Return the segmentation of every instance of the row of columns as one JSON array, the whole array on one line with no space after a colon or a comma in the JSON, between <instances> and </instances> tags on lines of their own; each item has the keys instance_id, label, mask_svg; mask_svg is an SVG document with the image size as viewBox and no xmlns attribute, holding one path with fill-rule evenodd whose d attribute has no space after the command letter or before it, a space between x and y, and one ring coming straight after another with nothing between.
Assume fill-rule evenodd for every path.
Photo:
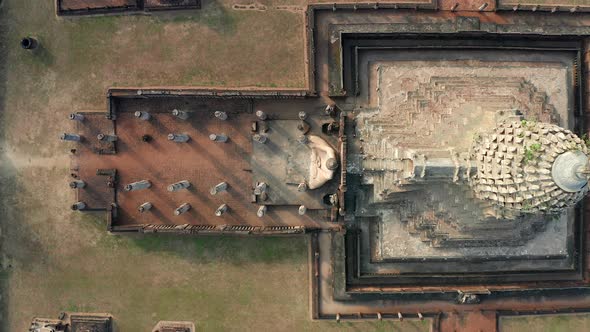
<instances>
[{"instance_id":1,"label":"row of columns","mask_svg":"<svg viewBox=\"0 0 590 332\"><path fill-rule=\"evenodd\" d=\"M260 182L255 185L254 190L254 195L258 197L257 201L266 201L269 195L267 194L269 186L264 182ZM268 209L268 205L260 205L257 211L257 216L262 217L267 214ZM304 205L300 205L298 209L299 215L306 215L307 209Z\"/></svg>"},{"instance_id":2,"label":"row of columns","mask_svg":"<svg viewBox=\"0 0 590 332\"><path fill-rule=\"evenodd\" d=\"M186 134L172 133L168 135L168 140L180 143L188 142L190 140L190 136ZM172 109L171 114L181 120L186 120L190 117L190 113L182 110ZM80 135L71 133L64 133L59 137L63 140L68 141L81 141L82 137ZM116 135L102 134L103 133L97 135L97 139L101 141L112 142L117 141L118 137ZM151 119L151 114L146 111L135 111L134 116L140 120L147 121ZM212 134L208 137L213 141L220 142L227 142L228 138L225 134ZM83 114L75 113L69 114L69 120L84 122L85 117ZM258 143L265 144L268 139L266 135L257 134L253 135L253 140ZM258 120L263 121L268 120L268 116L263 110L258 110L254 113ZM214 116L219 120L224 121L228 119L228 114L223 111L215 111ZM335 111L334 105L327 105L324 112L327 115L332 116ZM307 113L303 111L298 113L299 120L304 121L307 117ZM307 144L308 141L304 134L298 140L303 144Z\"/></svg>"},{"instance_id":3,"label":"row of columns","mask_svg":"<svg viewBox=\"0 0 590 332\"><path fill-rule=\"evenodd\" d=\"M82 136L78 134L70 133L63 133L60 135L60 139L66 141L72 141L79 142L82 140ZM118 136L109 134L105 134L101 133L97 135L97 140L104 142L114 142L118 140Z\"/></svg>"},{"instance_id":4,"label":"row of columns","mask_svg":"<svg viewBox=\"0 0 590 332\"><path fill-rule=\"evenodd\" d=\"M153 186L149 180L141 180L134 182L125 185L124 190L127 191L134 191L138 190L147 189ZM190 188L193 185L187 180L183 180L170 184L166 189L171 192L176 192L181 190ZM221 182L213 187L210 191L211 194L214 195L227 190L228 186L227 182Z\"/></svg>"},{"instance_id":5,"label":"row of columns","mask_svg":"<svg viewBox=\"0 0 590 332\"><path fill-rule=\"evenodd\" d=\"M268 205L260 205L257 211L257 216L260 218L264 217L266 214L268 210ZM298 208L298 214L303 216L304 215L306 214L307 210L308 209L304 206L306 205L300 205Z\"/></svg>"},{"instance_id":6,"label":"row of columns","mask_svg":"<svg viewBox=\"0 0 590 332\"><path fill-rule=\"evenodd\" d=\"M149 180L142 180L130 183L124 186L124 191L137 191L151 188L152 184ZM191 187L191 183L187 180L181 180L170 185L166 188L170 192L177 192L184 189L188 189ZM216 195L227 190L228 186L227 182L221 182L210 189L210 195ZM266 196L266 192L268 187L266 183L258 183L254 190L255 195L262 196ZM87 185L85 181L77 179L78 180L71 181L69 185L71 189L84 189ZM184 203L174 210L174 214L177 215L183 214L191 209L191 205L188 203ZM148 212L153 206L152 202L145 202L138 207L139 212ZM223 215L228 209L227 204L223 204L216 209L215 214L217 216ZM262 217L265 215L268 209L267 205L260 205L257 211L257 216ZM72 210L82 210L86 208L86 204L83 202L78 202L72 205ZM299 214L304 215L307 210L305 206L301 205L298 210Z\"/></svg>"},{"instance_id":7,"label":"row of columns","mask_svg":"<svg viewBox=\"0 0 590 332\"><path fill-rule=\"evenodd\" d=\"M82 189L86 187L87 185L85 181L77 179L78 180L71 181L69 184L70 188L75 189ZM71 209L75 211L78 210L82 210L86 209L87 206L85 202L79 201L73 204L72 203Z\"/></svg>"},{"instance_id":8,"label":"row of columns","mask_svg":"<svg viewBox=\"0 0 590 332\"><path fill-rule=\"evenodd\" d=\"M174 210L174 215L178 216L190 210L193 207L187 202L183 203ZM150 202L145 202L139 205L138 210L140 213L144 213L150 211L154 205ZM219 217L223 215L229 208L227 204L223 203L215 210L215 215ZM268 210L268 205L260 205L257 211L257 217L261 218L265 216ZM72 210L84 210L87 206L85 202L80 201L75 203L71 206ZM302 204L298 209L298 215L305 215L308 209Z\"/></svg>"},{"instance_id":9,"label":"row of columns","mask_svg":"<svg viewBox=\"0 0 590 332\"><path fill-rule=\"evenodd\" d=\"M125 191L136 191L151 188L152 184L149 180L140 180L123 186ZM187 189L191 187L191 183L186 180L182 180L168 186L167 189L170 192L176 192L183 189ZM227 190L228 186L227 182L221 182L210 189L210 194L214 195ZM267 183L258 183L254 190L254 194L258 196L265 196L268 188ZM174 215L178 216L190 210L192 206L188 203L183 203L174 210ZM82 180L75 180L70 183L70 187L74 189L82 189L86 187L86 183ZM148 212L154 205L150 202L144 202L138 207L138 211L142 213ZM228 205L224 203L215 210L215 216L221 216L229 209ZM265 216L268 210L268 205L259 205L257 212L257 216L261 218ZM72 210L82 210L86 208L86 204L83 202L78 202L72 205ZM298 209L298 213L301 215L305 215L308 209L302 204Z\"/></svg>"},{"instance_id":10,"label":"row of columns","mask_svg":"<svg viewBox=\"0 0 590 332\"><path fill-rule=\"evenodd\" d=\"M167 137L170 141L178 143L185 143L190 140L190 136L186 134L178 133L170 133ZM63 133L60 137L61 140L68 141L76 141L78 142L82 140L82 137L78 134L67 133ZM118 140L118 136L115 135L103 134L102 133L97 135L97 140L105 142L113 142ZM224 134L210 134L209 137L211 141L219 142L224 143L228 141L228 136ZM150 141L148 140L144 139L144 141Z\"/></svg>"},{"instance_id":11,"label":"row of columns","mask_svg":"<svg viewBox=\"0 0 590 332\"><path fill-rule=\"evenodd\" d=\"M305 121L308 116L305 111L301 111L297 114L300 121L298 127L302 134L297 138L298 142L302 144L308 144L309 140L306 135L310 128L309 124ZM258 143L263 144L267 143L268 137L262 134L268 130L267 126L264 125L260 127L262 133L257 133L253 135L253 140ZM267 114L261 110L256 110L255 114L259 121L264 121L268 119ZM335 105L327 105L324 111L325 114L331 116L335 114Z\"/></svg>"},{"instance_id":12,"label":"row of columns","mask_svg":"<svg viewBox=\"0 0 590 332\"><path fill-rule=\"evenodd\" d=\"M82 136L78 134L70 133L62 133L59 138L64 141L74 141L79 142L82 140ZM68 116L69 119L73 121L77 121L81 122L84 121L85 117L83 114L75 113L73 113Z\"/></svg>"},{"instance_id":13,"label":"row of columns","mask_svg":"<svg viewBox=\"0 0 590 332\"><path fill-rule=\"evenodd\" d=\"M308 117L306 112L301 111L297 114L300 121L298 128L302 133L297 139L298 142L305 145L309 143L309 139L306 133L309 126L305 121ZM265 144L268 140L267 136L257 133L253 135L253 141L261 144ZM261 121L264 121L268 119L267 114L261 110L257 110L255 113L256 117ZM305 192L308 188L306 183L299 183L298 186L298 192ZM326 115L330 115L334 110L334 105L328 105L325 110ZM255 195L260 195L262 190L256 186L255 191ZM302 205L300 209L300 214L305 214L306 209ZM262 200L266 200L265 195L261 195ZM266 186L266 183L260 183L259 186Z\"/></svg>"},{"instance_id":14,"label":"row of columns","mask_svg":"<svg viewBox=\"0 0 590 332\"><path fill-rule=\"evenodd\" d=\"M309 129L309 125L305 121L308 116L305 111L301 111L297 114L300 121L298 128L302 133L296 140L301 144L308 144L310 139L306 135ZM265 201L267 198L267 194L268 184L261 182L254 187L254 194L260 198L259 201ZM266 144L268 140L267 136L260 133L253 134L253 141L260 144ZM268 115L262 110L258 110L254 113L259 121L265 121L268 119ZM335 105L327 105L324 111L325 115L334 116L335 112ZM260 205L257 213L258 217L262 217L267 213L268 209L266 205ZM304 182L299 184L297 188L299 192L305 192L308 188L307 184ZM300 205L298 208L299 215L305 215L307 211L306 205ZM261 130L264 134L268 129L267 126L263 125Z\"/></svg>"},{"instance_id":15,"label":"row of columns","mask_svg":"<svg viewBox=\"0 0 590 332\"><path fill-rule=\"evenodd\" d=\"M182 120L188 120L190 116L190 112L182 111L174 108L171 112L172 115ZM135 111L134 116L140 120L147 121L151 119L151 114L146 111ZM80 122L84 121L85 117L83 114L77 113L73 113L69 115L69 119L74 121L78 121ZM224 121L228 119L227 113L223 111L215 111L214 116L220 120Z\"/></svg>"},{"instance_id":16,"label":"row of columns","mask_svg":"<svg viewBox=\"0 0 590 332\"><path fill-rule=\"evenodd\" d=\"M184 111L176 109L173 109L171 112L172 115L179 119L184 120L188 120L190 117L191 113ZM145 111L136 111L134 114L135 117L140 120L147 121L151 119L151 115L149 112ZM214 115L217 119L224 121L228 119L228 115L226 112L222 111L216 111L215 110Z\"/></svg>"},{"instance_id":17,"label":"row of columns","mask_svg":"<svg viewBox=\"0 0 590 332\"><path fill-rule=\"evenodd\" d=\"M261 144L266 144L268 140L268 138L266 135L262 135L262 134L257 133L252 136L254 142ZM256 116L258 120L263 122L267 120L268 116L265 112L261 110L257 110L255 113L255 117ZM266 132L268 128L265 124L264 126L260 126L263 128L262 132Z\"/></svg>"},{"instance_id":18,"label":"row of columns","mask_svg":"<svg viewBox=\"0 0 590 332\"><path fill-rule=\"evenodd\" d=\"M186 134L178 133L170 133L167 137L170 141L178 143L185 143L190 140L190 136ZM60 135L60 139L66 141L74 141L79 142L82 140L82 136L78 134L68 133L64 133ZM118 140L118 136L114 135L106 134L97 134L97 140L105 142L114 142ZM211 141L223 143L227 142L229 138L226 134L210 134L209 138ZM149 142L149 140L144 139L144 141Z\"/></svg>"},{"instance_id":19,"label":"row of columns","mask_svg":"<svg viewBox=\"0 0 590 332\"><path fill-rule=\"evenodd\" d=\"M173 212L174 215L177 216L181 215L189 211L192 207L189 203L185 202L178 206ZM141 213L145 213L151 210L153 206L154 205L150 202L145 202L140 205L139 204L138 211ZM215 215L218 216L222 216L228 209L228 205L224 203L224 204L220 205L215 211Z\"/></svg>"},{"instance_id":20,"label":"row of columns","mask_svg":"<svg viewBox=\"0 0 590 332\"><path fill-rule=\"evenodd\" d=\"M190 135L179 133L171 133L167 136L168 140L179 143L184 143L190 141ZM72 141L79 142L83 139L81 135L73 133L64 133L60 135L60 139L66 141ZM101 133L97 135L97 140L105 142L113 142L118 140L118 136ZM228 142L228 137L224 134L211 134L209 137L211 141L220 142ZM134 112L136 118L146 121L151 119L151 116L149 112L141 111ZM175 109L171 113L179 119L186 120L189 118L189 113ZM75 113L69 114L69 120L84 122L85 117L83 114ZM215 111L215 117L224 121L228 119L227 112ZM143 141L149 141L148 139Z\"/></svg>"},{"instance_id":21,"label":"row of columns","mask_svg":"<svg viewBox=\"0 0 590 332\"><path fill-rule=\"evenodd\" d=\"M151 182L148 180L141 180L128 184L123 188L127 191L134 191L151 188ZM167 189L170 192L177 192L184 189L188 189L193 185L187 180L181 180L168 186ZM210 195L216 195L228 189L228 184L225 182L221 182L210 189ZM193 207L187 202L183 203L174 210L174 215L178 216L187 212ZM142 213L148 212L154 205L150 202L145 202L138 207L138 211ZM224 203L215 210L215 216L221 216L228 210L228 206Z\"/></svg>"}]
</instances>

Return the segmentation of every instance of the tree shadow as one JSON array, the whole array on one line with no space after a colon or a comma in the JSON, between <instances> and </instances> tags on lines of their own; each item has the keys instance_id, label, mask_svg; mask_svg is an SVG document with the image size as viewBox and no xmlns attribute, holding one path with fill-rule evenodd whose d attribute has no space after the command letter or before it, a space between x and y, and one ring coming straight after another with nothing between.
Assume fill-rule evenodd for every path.
<instances>
[{"instance_id":1,"label":"tree shadow","mask_svg":"<svg viewBox=\"0 0 590 332\"><path fill-rule=\"evenodd\" d=\"M304 236L292 236L288 237L282 236L268 237L252 236L244 237L223 235L213 236L184 236L176 234L138 234L125 236L131 241L132 245L144 252L164 253L176 256L192 261L197 261L203 263L228 262L235 265L240 265L259 262L265 263L282 262L300 262L306 260L307 248Z\"/></svg>"},{"instance_id":2,"label":"tree shadow","mask_svg":"<svg viewBox=\"0 0 590 332\"><path fill-rule=\"evenodd\" d=\"M39 241L38 234L39 230L27 220L28 216L23 211L36 214L35 208L43 205L39 198L28 192L23 184L23 179L18 166L14 164L7 154L8 129L12 124L8 112L8 71L10 50L17 47L27 59L23 61L32 65L51 65L54 61L54 57L44 46L33 50L20 49L20 41L10 37L10 32L14 33L12 24L9 19L8 9L5 1L0 0L0 184L0 324L0 330L10 330L7 319L9 312L9 305L10 301L9 292L11 277L14 269L29 271L33 270L38 264L43 264L47 253ZM23 197L27 199L27 206L23 206L22 201ZM19 88L11 86L12 90Z\"/></svg>"},{"instance_id":3,"label":"tree shadow","mask_svg":"<svg viewBox=\"0 0 590 332\"><path fill-rule=\"evenodd\" d=\"M3 261L6 259L5 254L6 221L8 216L5 207L8 202L4 201L10 196L12 187L3 181L0 187L0 280L0 317L8 317L8 305L9 297L8 286L11 266L3 266L8 264ZM7 25L4 21L4 13L2 9L4 1L0 0L0 125L5 125L6 82L6 62L7 54L6 37ZM5 131L0 129L0 165L0 179L4 180L4 174L10 174L5 172L6 168L10 167L9 163L5 160L3 149L4 143ZM0 330L9 330L8 323L6 319L0 319Z\"/></svg>"},{"instance_id":4,"label":"tree shadow","mask_svg":"<svg viewBox=\"0 0 590 332\"><path fill-rule=\"evenodd\" d=\"M307 235L287 235L267 236L246 235L242 236L232 235L193 235L173 233L118 233L108 234L105 229L105 220L104 213L93 213L83 212L82 222L93 231L97 231L101 234L98 244L114 254L121 253L117 248L124 248L123 252L136 252L153 255L164 255L179 258L191 263L209 264L228 263L237 266L243 266L254 263L307 263L308 245Z\"/></svg>"},{"instance_id":5,"label":"tree shadow","mask_svg":"<svg viewBox=\"0 0 590 332\"><path fill-rule=\"evenodd\" d=\"M33 55L35 57L35 61L47 67L53 65L55 60L55 58L53 54L40 42L38 42L37 47L34 49L30 51Z\"/></svg>"}]
</instances>

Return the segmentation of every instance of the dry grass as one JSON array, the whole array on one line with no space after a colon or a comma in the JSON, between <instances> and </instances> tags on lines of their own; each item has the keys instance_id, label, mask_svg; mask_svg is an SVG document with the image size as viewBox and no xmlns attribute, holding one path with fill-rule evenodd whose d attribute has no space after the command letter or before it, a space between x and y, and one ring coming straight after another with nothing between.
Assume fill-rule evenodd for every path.
<instances>
[{"instance_id":1,"label":"dry grass","mask_svg":"<svg viewBox=\"0 0 590 332\"><path fill-rule=\"evenodd\" d=\"M586 314L570 314L568 315L558 315L536 316L510 317L502 317L500 320L500 331L505 332L532 331L541 332L558 332L581 331L590 331L590 315Z\"/></svg>"}]
</instances>

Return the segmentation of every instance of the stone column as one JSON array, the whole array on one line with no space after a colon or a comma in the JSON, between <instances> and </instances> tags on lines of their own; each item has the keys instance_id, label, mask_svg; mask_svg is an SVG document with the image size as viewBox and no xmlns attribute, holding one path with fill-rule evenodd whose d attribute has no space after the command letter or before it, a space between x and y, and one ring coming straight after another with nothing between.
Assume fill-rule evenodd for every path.
<instances>
[{"instance_id":1,"label":"stone column","mask_svg":"<svg viewBox=\"0 0 590 332\"><path fill-rule=\"evenodd\" d=\"M215 215L219 217L220 216L222 216L228 209L228 208L227 204L223 204L219 206L215 212Z\"/></svg>"},{"instance_id":2,"label":"stone column","mask_svg":"<svg viewBox=\"0 0 590 332\"><path fill-rule=\"evenodd\" d=\"M179 191L180 190L189 188L191 185L191 183L190 182L186 180L183 180L172 184L167 187L168 191L173 192Z\"/></svg>"},{"instance_id":3,"label":"stone column","mask_svg":"<svg viewBox=\"0 0 590 332\"><path fill-rule=\"evenodd\" d=\"M78 210L82 210L86 209L87 206L86 203L82 202L75 202L71 207L71 209L75 211Z\"/></svg>"},{"instance_id":4,"label":"stone column","mask_svg":"<svg viewBox=\"0 0 590 332\"><path fill-rule=\"evenodd\" d=\"M84 115L77 113L73 113L69 115L69 119L71 120L78 121L83 121L84 119Z\"/></svg>"},{"instance_id":5,"label":"stone column","mask_svg":"<svg viewBox=\"0 0 590 332\"><path fill-rule=\"evenodd\" d=\"M118 140L118 138L116 135L102 134L102 133L97 135L97 139L100 141L107 142L114 142Z\"/></svg>"},{"instance_id":6,"label":"stone column","mask_svg":"<svg viewBox=\"0 0 590 332\"><path fill-rule=\"evenodd\" d=\"M300 135L297 139L298 142L302 144L307 144L309 143L309 139L308 138L306 135Z\"/></svg>"},{"instance_id":7,"label":"stone column","mask_svg":"<svg viewBox=\"0 0 590 332\"><path fill-rule=\"evenodd\" d=\"M210 195L215 195L219 193L227 190L228 185L226 182L222 182L211 188L210 193L212 194Z\"/></svg>"},{"instance_id":8,"label":"stone column","mask_svg":"<svg viewBox=\"0 0 590 332\"><path fill-rule=\"evenodd\" d=\"M335 114L335 105L333 104L329 104L331 105L327 105L324 111L326 115L330 116L334 116Z\"/></svg>"},{"instance_id":9,"label":"stone column","mask_svg":"<svg viewBox=\"0 0 590 332\"><path fill-rule=\"evenodd\" d=\"M187 120L189 117L189 113L184 111L180 111L180 110L175 109L173 110L172 111L172 115L173 115L178 118L182 120Z\"/></svg>"},{"instance_id":10,"label":"stone column","mask_svg":"<svg viewBox=\"0 0 590 332\"><path fill-rule=\"evenodd\" d=\"M190 137L189 135L185 134L176 134L172 133L168 135L168 140L179 143L184 143L189 141Z\"/></svg>"},{"instance_id":11,"label":"stone column","mask_svg":"<svg viewBox=\"0 0 590 332\"><path fill-rule=\"evenodd\" d=\"M225 134L210 134L209 137L211 141L213 141L223 143L227 142L228 138Z\"/></svg>"},{"instance_id":12,"label":"stone column","mask_svg":"<svg viewBox=\"0 0 590 332\"><path fill-rule=\"evenodd\" d=\"M260 110L257 110L255 114L258 119L262 121L266 120L267 118L267 114L264 112Z\"/></svg>"},{"instance_id":13,"label":"stone column","mask_svg":"<svg viewBox=\"0 0 590 332\"><path fill-rule=\"evenodd\" d=\"M228 116L226 112L220 111L215 111L214 116L218 119L223 121L227 120Z\"/></svg>"},{"instance_id":14,"label":"stone column","mask_svg":"<svg viewBox=\"0 0 590 332\"><path fill-rule=\"evenodd\" d=\"M81 136L77 134L63 133L62 135L61 133L60 139L66 141L77 141L77 142L81 141Z\"/></svg>"},{"instance_id":15,"label":"stone column","mask_svg":"<svg viewBox=\"0 0 590 332\"><path fill-rule=\"evenodd\" d=\"M302 206L299 206L298 211L299 215L305 215L307 210L307 209L304 205L300 205Z\"/></svg>"},{"instance_id":16,"label":"stone column","mask_svg":"<svg viewBox=\"0 0 590 332\"><path fill-rule=\"evenodd\" d=\"M174 210L174 215L178 216L190 210L191 209L191 205L188 203L184 203L182 204Z\"/></svg>"},{"instance_id":17,"label":"stone column","mask_svg":"<svg viewBox=\"0 0 590 332\"><path fill-rule=\"evenodd\" d=\"M145 202L139 206L138 209L139 212L142 213L149 211L152 207L152 203L148 202Z\"/></svg>"},{"instance_id":18,"label":"stone column","mask_svg":"<svg viewBox=\"0 0 590 332\"><path fill-rule=\"evenodd\" d=\"M254 194L257 195L261 195L261 194L266 192L268 187L266 183L262 182L257 184L254 190Z\"/></svg>"},{"instance_id":19,"label":"stone column","mask_svg":"<svg viewBox=\"0 0 590 332\"><path fill-rule=\"evenodd\" d=\"M151 117L150 113L143 111L136 111L134 114L136 118L140 119L141 120L146 121L150 119Z\"/></svg>"},{"instance_id":20,"label":"stone column","mask_svg":"<svg viewBox=\"0 0 590 332\"><path fill-rule=\"evenodd\" d=\"M307 191L308 187L306 183L300 183L298 186L298 190L299 192L303 192Z\"/></svg>"},{"instance_id":21,"label":"stone column","mask_svg":"<svg viewBox=\"0 0 590 332\"><path fill-rule=\"evenodd\" d=\"M263 205L259 207L257 211L257 216L261 218L265 215L267 211L267 206L265 205Z\"/></svg>"},{"instance_id":22,"label":"stone column","mask_svg":"<svg viewBox=\"0 0 590 332\"><path fill-rule=\"evenodd\" d=\"M133 191L138 190L147 189L151 187L151 182L148 180L142 180L140 181L134 182L127 185L124 188L125 191Z\"/></svg>"},{"instance_id":23,"label":"stone column","mask_svg":"<svg viewBox=\"0 0 590 332\"><path fill-rule=\"evenodd\" d=\"M267 141L267 136L265 135L264 135L257 134L253 135L253 140L261 144L265 144Z\"/></svg>"},{"instance_id":24,"label":"stone column","mask_svg":"<svg viewBox=\"0 0 590 332\"><path fill-rule=\"evenodd\" d=\"M80 189L84 188L86 187L86 183L84 181L80 180L75 180L69 183L70 187L70 188L75 189L79 188Z\"/></svg>"}]
</instances>

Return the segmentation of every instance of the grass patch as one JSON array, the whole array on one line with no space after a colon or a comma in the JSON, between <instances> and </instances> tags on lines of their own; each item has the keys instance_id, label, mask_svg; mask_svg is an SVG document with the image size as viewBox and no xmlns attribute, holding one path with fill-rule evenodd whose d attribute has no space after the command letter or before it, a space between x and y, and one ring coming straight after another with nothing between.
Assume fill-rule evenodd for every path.
<instances>
[{"instance_id":1,"label":"grass patch","mask_svg":"<svg viewBox=\"0 0 590 332\"><path fill-rule=\"evenodd\" d=\"M526 164L534 160L539 157L539 153L541 149L542 145L539 143L534 143L532 144L531 144L527 147L525 147L524 152L524 163Z\"/></svg>"},{"instance_id":2,"label":"grass patch","mask_svg":"<svg viewBox=\"0 0 590 332\"><path fill-rule=\"evenodd\" d=\"M186 258L203 262L209 262L213 260L220 260L237 265L246 264L253 261L257 262L270 263L281 261L302 261L302 254L307 251L305 243L301 238L269 237L242 237L222 236L198 237L156 234L130 236L128 245L147 253L162 253Z\"/></svg>"},{"instance_id":3,"label":"grass patch","mask_svg":"<svg viewBox=\"0 0 590 332\"><path fill-rule=\"evenodd\" d=\"M587 148L590 148L590 138L589 138L587 133L584 133L581 138Z\"/></svg>"},{"instance_id":4,"label":"grass patch","mask_svg":"<svg viewBox=\"0 0 590 332\"><path fill-rule=\"evenodd\" d=\"M534 316L512 317L500 317L500 330L504 332L514 332L528 330L542 332L557 332L580 331L590 331L590 315L586 314L568 314L566 315L548 315Z\"/></svg>"}]
</instances>

